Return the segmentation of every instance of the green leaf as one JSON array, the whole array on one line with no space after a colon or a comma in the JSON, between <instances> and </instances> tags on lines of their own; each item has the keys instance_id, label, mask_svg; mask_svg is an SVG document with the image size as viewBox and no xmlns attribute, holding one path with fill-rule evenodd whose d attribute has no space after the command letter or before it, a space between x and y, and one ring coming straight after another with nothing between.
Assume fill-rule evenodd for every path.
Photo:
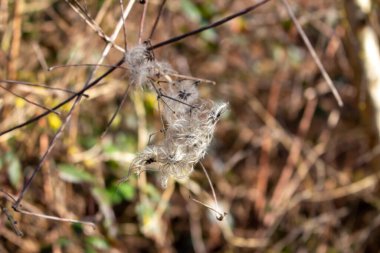
<instances>
[{"instance_id":1,"label":"green leaf","mask_svg":"<svg viewBox=\"0 0 380 253\"><path fill-rule=\"evenodd\" d=\"M137 141L134 135L123 133L118 133L114 142L116 147L120 151L124 150L125 151L135 151L135 147L137 146Z\"/></svg>"},{"instance_id":2,"label":"green leaf","mask_svg":"<svg viewBox=\"0 0 380 253\"><path fill-rule=\"evenodd\" d=\"M86 238L86 243L97 249L101 250L105 250L109 249L109 245L107 241L105 239L98 236L90 236Z\"/></svg>"},{"instance_id":3,"label":"green leaf","mask_svg":"<svg viewBox=\"0 0 380 253\"><path fill-rule=\"evenodd\" d=\"M9 153L6 154L5 159L8 168L7 171L9 179L12 185L12 186L17 187L19 184L21 177L21 164L19 160L14 154L9 152Z\"/></svg>"},{"instance_id":4,"label":"green leaf","mask_svg":"<svg viewBox=\"0 0 380 253\"><path fill-rule=\"evenodd\" d=\"M0 170L2 170L4 162L3 163L3 158L0 157Z\"/></svg>"},{"instance_id":5,"label":"green leaf","mask_svg":"<svg viewBox=\"0 0 380 253\"><path fill-rule=\"evenodd\" d=\"M96 187L92 188L92 191L91 191L95 199L97 199L98 202L100 202L104 203L109 204L113 202L112 197L114 195L116 195L118 197L116 193L114 194L110 194L106 189L98 187Z\"/></svg>"},{"instance_id":6,"label":"green leaf","mask_svg":"<svg viewBox=\"0 0 380 253\"><path fill-rule=\"evenodd\" d=\"M186 0L181 0L181 5L182 9L187 17L194 22L200 23L199 22L201 21L202 17L201 11L200 10L192 1Z\"/></svg>"},{"instance_id":7,"label":"green leaf","mask_svg":"<svg viewBox=\"0 0 380 253\"><path fill-rule=\"evenodd\" d=\"M123 183L117 186L117 191L121 194L124 199L129 200L133 199L135 196L136 192L134 187L127 183Z\"/></svg>"},{"instance_id":8,"label":"green leaf","mask_svg":"<svg viewBox=\"0 0 380 253\"><path fill-rule=\"evenodd\" d=\"M82 135L79 139L79 141L82 147L86 148L84 149L89 149L96 145L98 141L99 140L95 137L91 136L83 136L82 138Z\"/></svg>"},{"instance_id":9,"label":"green leaf","mask_svg":"<svg viewBox=\"0 0 380 253\"><path fill-rule=\"evenodd\" d=\"M85 251L83 252L88 253L97 253L97 251L91 247L85 247Z\"/></svg>"},{"instance_id":10,"label":"green leaf","mask_svg":"<svg viewBox=\"0 0 380 253\"><path fill-rule=\"evenodd\" d=\"M115 143L107 143L103 145L103 150L105 154L110 155L114 153L119 152L119 148L115 145L113 144Z\"/></svg>"},{"instance_id":11,"label":"green leaf","mask_svg":"<svg viewBox=\"0 0 380 253\"><path fill-rule=\"evenodd\" d=\"M111 204L117 204L121 203L123 199L122 198L121 194L116 191L118 190L114 187L110 187L112 188L105 189L104 192L104 193L108 199Z\"/></svg>"},{"instance_id":12,"label":"green leaf","mask_svg":"<svg viewBox=\"0 0 380 253\"><path fill-rule=\"evenodd\" d=\"M58 245L62 246L60 247L65 247L69 245L70 244L70 240L69 239L64 237L60 237L58 240Z\"/></svg>"},{"instance_id":13,"label":"green leaf","mask_svg":"<svg viewBox=\"0 0 380 253\"><path fill-rule=\"evenodd\" d=\"M59 172L59 176L64 180L68 182L74 183L89 182L95 182L95 180L94 176L89 173L83 169L83 168L68 164L60 164L62 165L58 165Z\"/></svg>"},{"instance_id":14,"label":"green leaf","mask_svg":"<svg viewBox=\"0 0 380 253\"><path fill-rule=\"evenodd\" d=\"M199 7L189 0L181 0L181 6L183 11L188 18L192 21L199 24L204 25L206 24L204 18L206 16L212 16L212 10L208 8L202 8L202 6ZM205 40L210 42L216 40L217 36L216 32L212 29L210 29L201 33L200 36Z\"/></svg>"}]
</instances>

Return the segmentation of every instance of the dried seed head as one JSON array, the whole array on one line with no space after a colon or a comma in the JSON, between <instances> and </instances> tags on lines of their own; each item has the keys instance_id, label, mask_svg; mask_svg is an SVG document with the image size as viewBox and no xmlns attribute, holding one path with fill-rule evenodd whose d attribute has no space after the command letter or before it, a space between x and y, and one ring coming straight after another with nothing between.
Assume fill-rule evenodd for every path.
<instances>
[{"instance_id":1,"label":"dried seed head","mask_svg":"<svg viewBox=\"0 0 380 253\"><path fill-rule=\"evenodd\" d=\"M131 170L136 173L140 173L148 169L152 169L160 172L160 178L161 184L165 189L169 177L173 177L176 179L183 179L188 177L192 172L195 166L205 155L214 133L216 123L220 119L220 115L227 109L227 103L214 103L211 101L200 99L198 89L199 81L189 80L172 80L169 74L174 72L168 64L156 61L153 54L147 50L147 44L143 44L129 50L126 56L126 62L129 66L130 72L130 82L136 87L142 87L146 85L156 91L158 96L164 103L164 108L163 115L167 123L164 139L159 144L146 147L143 151L138 154L131 164ZM159 86L161 77L165 79L168 85L164 87ZM152 82L157 82L157 86Z\"/></svg>"},{"instance_id":2,"label":"dried seed head","mask_svg":"<svg viewBox=\"0 0 380 253\"><path fill-rule=\"evenodd\" d=\"M195 105L199 97L199 93L197 87L198 82L190 80L182 80L180 81L176 81L169 83L167 94L171 99L165 99L166 107L164 107L163 116L167 122L172 122L177 118L181 118L185 114L190 114L195 107Z\"/></svg>"},{"instance_id":3,"label":"dried seed head","mask_svg":"<svg viewBox=\"0 0 380 253\"><path fill-rule=\"evenodd\" d=\"M186 103L191 104L197 99L198 99L199 95L197 87L198 86L198 82L191 80L179 80L181 81L176 81L171 84L170 84L168 96L169 95L173 97Z\"/></svg>"},{"instance_id":4,"label":"dried seed head","mask_svg":"<svg viewBox=\"0 0 380 253\"><path fill-rule=\"evenodd\" d=\"M198 99L196 103L197 107L190 113L185 113L179 114L172 118L168 122L168 126L165 132L165 137L161 144L149 146L137 156L134 162L135 172L146 170L146 167L156 162L156 170L160 171L161 177L161 185L165 187L169 176L179 179L187 178L192 172L194 167L205 155L208 147L212 139L216 124L219 119L221 114L225 111L228 105L224 103L215 104L209 101Z\"/></svg>"},{"instance_id":5,"label":"dried seed head","mask_svg":"<svg viewBox=\"0 0 380 253\"><path fill-rule=\"evenodd\" d=\"M218 103L214 105L209 119L215 124L219 120L221 116L228 108L228 103L227 103L221 102L223 103Z\"/></svg>"},{"instance_id":6,"label":"dried seed head","mask_svg":"<svg viewBox=\"0 0 380 253\"><path fill-rule=\"evenodd\" d=\"M158 62L154 59L154 57L148 49L146 44L141 44L129 50L128 51L125 56L125 61L128 66L129 70L129 80L132 85L136 87L140 87L142 88L149 83L148 78L154 79L158 76L164 73L171 71L171 67L168 63L164 63Z\"/></svg>"}]
</instances>

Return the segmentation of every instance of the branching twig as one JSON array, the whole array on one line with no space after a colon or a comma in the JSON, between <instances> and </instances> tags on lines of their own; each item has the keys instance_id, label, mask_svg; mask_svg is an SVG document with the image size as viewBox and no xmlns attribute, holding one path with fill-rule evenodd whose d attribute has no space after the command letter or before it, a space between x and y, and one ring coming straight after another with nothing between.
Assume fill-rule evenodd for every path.
<instances>
[{"instance_id":1,"label":"branching twig","mask_svg":"<svg viewBox=\"0 0 380 253\"><path fill-rule=\"evenodd\" d=\"M21 85L33 87L37 87L46 89L50 90L57 91L65 92L71 94L76 94L78 93L72 90L55 87L52 87L45 84L36 84L28 82L15 80L0 80L0 83L5 83L13 85ZM88 96L88 95L83 94L83 96L89 97Z\"/></svg>"},{"instance_id":2,"label":"branching twig","mask_svg":"<svg viewBox=\"0 0 380 253\"><path fill-rule=\"evenodd\" d=\"M81 90L67 98L57 105L52 108L51 109L51 110L55 110L65 105L74 99L78 96L82 96L85 92L97 84L114 71L120 66L124 63L124 56L119 62L108 70L103 74L93 81L88 84L87 86L82 88ZM46 112L40 114L20 124L8 129L4 130L0 132L0 136L10 132L28 125L35 122L51 113L50 111L46 111Z\"/></svg>"},{"instance_id":3,"label":"branching twig","mask_svg":"<svg viewBox=\"0 0 380 253\"><path fill-rule=\"evenodd\" d=\"M48 108L43 105L42 105L31 100L12 91L12 90L1 85L0 84L0 88L8 92L14 96L23 100L27 102L28 103L43 109L49 112L54 113L57 115L60 115L60 113L54 110Z\"/></svg>"},{"instance_id":4,"label":"branching twig","mask_svg":"<svg viewBox=\"0 0 380 253\"><path fill-rule=\"evenodd\" d=\"M11 225L12 229L15 233L17 236L21 237L23 236L23 232L18 228L17 223L14 219L13 217L6 207L1 207L2 212L6 215L10 225Z\"/></svg>"},{"instance_id":5,"label":"branching twig","mask_svg":"<svg viewBox=\"0 0 380 253\"><path fill-rule=\"evenodd\" d=\"M183 39L190 36L197 34L211 28L216 27L225 23L235 18L250 12L254 10L267 2L271 0L265 0L243 10L222 19L214 23L184 34L156 44L147 48L150 50L156 49L158 48ZM59 104L52 108L53 111L63 106L75 98L75 97L83 95L84 92L99 83L99 82L118 68L124 63L124 56L121 60L113 66L107 71L95 80L90 83L76 94L66 99ZM45 112L20 124L6 130L1 131L0 136L15 130L23 127L37 121L51 113L49 112ZM119 22L117 28L122 26L123 22ZM131 8L127 8L126 12L130 11ZM131 0L130 3L135 1Z\"/></svg>"},{"instance_id":6,"label":"branching twig","mask_svg":"<svg viewBox=\"0 0 380 253\"><path fill-rule=\"evenodd\" d=\"M207 25L195 30L189 32L169 39L151 46L147 49L152 50L153 50L161 47L181 40L188 37L202 32L207 30L221 25L233 19L246 14L256 9L266 3L270 1L271 0L264 0L260 2L251 6L231 15L221 19L211 24Z\"/></svg>"},{"instance_id":7,"label":"branching twig","mask_svg":"<svg viewBox=\"0 0 380 253\"><path fill-rule=\"evenodd\" d=\"M69 122L72 116L72 114L76 107L79 103L81 99L81 93L76 98L68 114L60 127L50 142L48 148L40 160L39 164L34 170L30 178L26 181L20 194L13 206L14 209L18 209L18 207L25 193L30 186L35 176L41 169L45 161L50 153L53 149L56 141L62 133L66 126ZM135 0L130 0L126 13L123 13L115 30L111 38L114 41L124 22L124 21L128 16L131 10ZM98 63L102 63L105 57L108 53L111 47L111 43L108 43L103 52L102 56ZM90 82L97 68L94 68L91 72L82 90L87 88L91 84ZM123 60L117 63L121 65L124 61L124 57ZM113 71L116 67L106 72ZM95 80L103 80L98 78Z\"/></svg>"}]
</instances>

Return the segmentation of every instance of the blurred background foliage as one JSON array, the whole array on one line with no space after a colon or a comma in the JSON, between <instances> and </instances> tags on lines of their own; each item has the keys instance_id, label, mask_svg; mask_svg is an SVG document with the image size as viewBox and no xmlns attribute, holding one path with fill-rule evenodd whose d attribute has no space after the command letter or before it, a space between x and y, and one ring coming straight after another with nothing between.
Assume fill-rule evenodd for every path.
<instances>
[{"instance_id":1,"label":"blurred background foliage","mask_svg":"<svg viewBox=\"0 0 380 253\"><path fill-rule=\"evenodd\" d=\"M33 212L96 222L97 227L53 221L13 212L10 201L2 194L0 226L0 252L287 252L378 252L380 231L379 166L378 131L365 77L365 65L357 31L366 26L373 28L378 40L380 35L379 4L375 0L369 14L348 7L353 1L315 1L297 0L290 3L344 101L344 106L339 108L280 0L272 1L248 15L240 17L220 27L155 50L155 57L170 63L179 73L216 81L217 85L201 85L201 97L230 102L230 109L219 123L214 139L203 162L210 175L222 207L228 214L223 222L216 220L213 213L189 199L189 195L210 204L210 190L202 170L198 167L187 182L170 182L167 189L159 188L158 173L150 172L132 177L121 185L118 180L125 178L134 155L146 146L150 134L161 128L155 93L139 90L132 92L106 135L101 138L108 121L120 102L127 85L125 70L117 70L88 92L89 98L84 98L42 169L34 180L22 203L23 207ZM106 44L65 1L23 1L0 0L0 79L20 80L79 91L89 75L89 67L59 68L49 72L47 67L64 64L97 63ZM71 109L69 104L58 110L62 115L51 114L35 123L0 137L0 186L3 191L16 196L46 150L53 135L62 124L62 118ZM210 1L181 0L167 2L157 30L152 39L153 44L209 23L246 7L255 1ZM0 129L5 130L44 111L0 88ZM108 36L112 34L120 16L119 1L77 1ZM0 83L13 92L51 108L65 98L67 94L40 88ZM128 48L138 44L139 26L143 5L136 3L126 22ZM161 1L149 0L144 38L148 37ZM19 238L12 229L3 208L12 214L24 236ZM104 63L115 64L122 54L113 48ZM124 45L123 36L120 32L115 44ZM98 76L107 68L99 68Z\"/></svg>"}]
</instances>

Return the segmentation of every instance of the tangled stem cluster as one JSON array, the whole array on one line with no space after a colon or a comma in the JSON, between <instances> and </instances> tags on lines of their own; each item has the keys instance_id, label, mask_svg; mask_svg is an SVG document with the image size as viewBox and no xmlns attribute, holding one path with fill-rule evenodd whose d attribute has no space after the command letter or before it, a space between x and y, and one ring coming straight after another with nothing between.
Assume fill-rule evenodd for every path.
<instances>
[{"instance_id":1,"label":"tangled stem cluster","mask_svg":"<svg viewBox=\"0 0 380 253\"><path fill-rule=\"evenodd\" d=\"M208 147L212 139L216 124L222 114L227 108L227 103L215 103L212 101L203 99L199 97L198 88L200 81L195 78L187 79L180 79L168 64L156 61L145 45L139 45L128 52L126 56L126 62L130 71L130 78L129 82L135 87L146 87L155 91L159 100L163 105L162 117L165 121L164 134L163 140L158 143L147 146L144 150L137 154L131 165L130 170L138 174L149 169L154 170L159 172L161 176L161 184L164 189L167 186L168 178L183 179L189 177L195 166L205 155Z\"/></svg>"}]
</instances>

